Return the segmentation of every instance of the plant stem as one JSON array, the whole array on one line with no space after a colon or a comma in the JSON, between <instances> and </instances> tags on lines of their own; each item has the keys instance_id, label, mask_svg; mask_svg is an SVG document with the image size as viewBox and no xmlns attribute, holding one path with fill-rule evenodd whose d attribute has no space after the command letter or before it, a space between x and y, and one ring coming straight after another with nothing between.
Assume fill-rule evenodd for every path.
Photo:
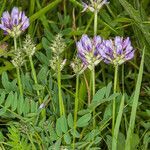
<instances>
[{"instance_id":1,"label":"plant stem","mask_svg":"<svg viewBox=\"0 0 150 150\"><path fill-rule=\"evenodd\" d=\"M38 84L36 72L34 66L32 58L32 56L29 56L29 59L32 73L35 84ZM37 90L38 100L39 100L39 104L42 104L43 101L42 100L40 97L40 92L41 91ZM46 115L46 114L45 110L42 110L41 115L42 113L42 117L43 119Z\"/></svg>"},{"instance_id":2,"label":"plant stem","mask_svg":"<svg viewBox=\"0 0 150 150\"><path fill-rule=\"evenodd\" d=\"M61 116L65 113L64 111L64 107L62 95L61 90L61 74L60 61L58 57L58 61L57 59L58 63L57 61L57 77L58 87L59 101L60 117Z\"/></svg>"},{"instance_id":3,"label":"plant stem","mask_svg":"<svg viewBox=\"0 0 150 150\"><path fill-rule=\"evenodd\" d=\"M33 77L35 84L38 84L37 79L36 73L35 70L32 58L32 56L29 56L29 59L32 72ZM40 93L38 89L37 91L37 95L40 96ZM42 101L39 97L39 102L41 105Z\"/></svg>"},{"instance_id":4,"label":"plant stem","mask_svg":"<svg viewBox=\"0 0 150 150\"><path fill-rule=\"evenodd\" d=\"M113 102L113 106L112 119L112 132L113 134L115 123L115 117L116 105L116 101L115 103L116 99L114 97ZM114 80L114 94L115 94L117 90L117 86L118 72L118 65L115 66Z\"/></svg>"},{"instance_id":5,"label":"plant stem","mask_svg":"<svg viewBox=\"0 0 150 150\"><path fill-rule=\"evenodd\" d=\"M97 34L97 20L98 12L96 10L94 13L94 36L98 35Z\"/></svg>"},{"instance_id":6,"label":"plant stem","mask_svg":"<svg viewBox=\"0 0 150 150\"><path fill-rule=\"evenodd\" d=\"M77 73L76 78L76 89L75 102L74 116L74 129L73 142L73 150L75 149L75 133L76 129L77 115L78 110L79 96L79 76Z\"/></svg>"},{"instance_id":7,"label":"plant stem","mask_svg":"<svg viewBox=\"0 0 150 150\"><path fill-rule=\"evenodd\" d=\"M21 80L19 67L16 67L17 77L18 83L20 94L23 98L23 90ZM14 38L14 44L15 52L17 52L17 41L15 37Z\"/></svg>"},{"instance_id":8,"label":"plant stem","mask_svg":"<svg viewBox=\"0 0 150 150\"><path fill-rule=\"evenodd\" d=\"M94 61L93 63L92 66L93 64L92 69L91 75L92 77L92 86L93 98L95 94L95 70ZM94 14L94 36L98 35L97 34L97 13L99 12L95 11ZM96 124L95 118L93 118L93 123L93 128L95 128L95 124ZM93 110L93 117L95 116L95 110ZM93 50L93 55L94 53L94 48Z\"/></svg>"}]
</instances>

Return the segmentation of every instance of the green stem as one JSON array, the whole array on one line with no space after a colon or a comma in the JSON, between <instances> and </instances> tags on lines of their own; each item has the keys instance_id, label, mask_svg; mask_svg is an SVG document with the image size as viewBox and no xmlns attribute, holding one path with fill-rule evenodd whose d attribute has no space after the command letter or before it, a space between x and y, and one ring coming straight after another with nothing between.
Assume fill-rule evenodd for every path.
<instances>
[{"instance_id":1,"label":"green stem","mask_svg":"<svg viewBox=\"0 0 150 150\"><path fill-rule=\"evenodd\" d=\"M36 72L34 66L32 58L32 56L29 56L29 59L32 72L33 77L35 84L38 84ZM40 97L40 92L41 91L37 90L37 94L39 99L37 100L39 100L39 104L42 104L43 101L42 100ZM44 111L43 109L41 113L43 119L46 115L45 109Z\"/></svg>"},{"instance_id":2,"label":"green stem","mask_svg":"<svg viewBox=\"0 0 150 150\"><path fill-rule=\"evenodd\" d=\"M95 94L95 70L94 61L93 63L92 66L93 64L92 69L91 75L92 77L92 86L93 98ZM94 36L98 35L97 34L97 11L95 11L94 14ZM95 120L95 116L94 118L95 114L95 110L93 110L93 118L94 116L93 121L93 128L95 128L96 121ZM93 50L93 55L94 53L94 48Z\"/></svg>"},{"instance_id":3,"label":"green stem","mask_svg":"<svg viewBox=\"0 0 150 150\"><path fill-rule=\"evenodd\" d=\"M58 57L57 68L57 72L58 70L57 75L58 88L59 102L60 116L62 116L65 112L64 111L64 107L62 95L61 90L61 74L60 61Z\"/></svg>"},{"instance_id":4,"label":"green stem","mask_svg":"<svg viewBox=\"0 0 150 150\"><path fill-rule=\"evenodd\" d=\"M76 78L76 89L75 102L74 116L74 129L73 142L73 150L75 149L75 133L76 129L77 115L78 110L79 96L79 76L77 73Z\"/></svg>"},{"instance_id":5,"label":"green stem","mask_svg":"<svg viewBox=\"0 0 150 150\"><path fill-rule=\"evenodd\" d=\"M98 12L96 10L94 13L94 35L97 35L97 20Z\"/></svg>"},{"instance_id":6,"label":"green stem","mask_svg":"<svg viewBox=\"0 0 150 150\"><path fill-rule=\"evenodd\" d=\"M115 103L116 99L114 97L113 102L113 106L112 119L112 132L113 134L115 123L115 117L116 105L116 101ZM114 94L115 94L117 90L117 86L118 72L118 65L115 66L114 80Z\"/></svg>"},{"instance_id":7,"label":"green stem","mask_svg":"<svg viewBox=\"0 0 150 150\"><path fill-rule=\"evenodd\" d=\"M17 67L16 66L17 77L18 83L20 94L23 98L23 90L21 81L20 72L19 68ZM14 44L15 52L17 52L17 42L15 36L14 38Z\"/></svg>"},{"instance_id":8,"label":"green stem","mask_svg":"<svg viewBox=\"0 0 150 150\"><path fill-rule=\"evenodd\" d=\"M32 72L33 77L35 84L38 84L37 79L37 78L34 66L32 58L32 56L29 56L29 59ZM37 91L37 95L40 96L40 93L38 89ZM42 102L40 98L39 97L39 102L41 105Z\"/></svg>"},{"instance_id":9,"label":"green stem","mask_svg":"<svg viewBox=\"0 0 150 150\"><path fill-rule=\"evenodd\" d=\"M124 79L125 81L124 74L124 63L122 66L122 93L124 93Z\"/></svg>"},{"instance_id":10,"label":"green stem","mask_svg":"<svg viewBox=\"0 0 150 150\"><path fill-rule=\"evenodd\" d=\"M22 83L21 82L20 71L18 67L16 68L17 76L18 84L21 97L22 96L23 96Z\"/></svg>"}]
</instances>

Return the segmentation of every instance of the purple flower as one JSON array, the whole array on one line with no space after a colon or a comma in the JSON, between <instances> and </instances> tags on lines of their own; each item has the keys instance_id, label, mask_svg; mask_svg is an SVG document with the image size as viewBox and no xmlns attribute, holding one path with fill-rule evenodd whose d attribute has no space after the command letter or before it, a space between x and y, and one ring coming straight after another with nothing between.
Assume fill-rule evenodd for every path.
<instances>
[{"instance_id":1,"label":"purple flower","mask_svg":"<svg viewBox=\"0 0 150 150\"><path fill-rule=\"evenodd\" d=\"M28 19L24 12L20 11L19 10L17 7L14 7L11 12L11 13L10 15L8 11L6 11L4 12L1 18L1 21L0 28L5 31L3 32L6 34L8 34L13 37L17 37L18 36L24 31L28 28L29 24L29 17Z\"/></svg>"},{"instance_id":2,"label":"purple flower","mask_svg":"<svg viewBox=\"0 0 150 150\"><path fill-rule=\"evenodd\" d=\"M120 65L126 61L132 59L134 57L134 53L135 51L132 46L129 37L125 38L127 39L123 39L123 37L116 36L118 37L115 37L114 41L110 39L111 40L104 40L101 45L100 45L98 50L105 63L111 63L115 65Z\"/></svg>"},{"instance_id":3,"label":"purple flower","mask_svg":"<svg viewBox=\"0 0 150 150\"><path fill-rule=\"evenodd\" d=\"M83 36L82 34L81 40L76 43L77 49L77 54L79 58L80 58L84 65L88 67L90 70L92 67L94 63L95 67L101 60L101 58L98 52L98 50L102 42L102 38L99 36L94 36L93 40L92 38L91 40L85 33Z\"/></svg>"},{"instance_id":4,"label":"purple flower","mask_svg":"<svg viewBox=\"0 0 150 150\"><path fill-rule=\"evenodd\" d=\"M87 4L83 2L82 3L84 9L81 11L83 12L87 10L88 8L91 12L98 11L102 8L103 5L110 3L106 0L91 0L91 3L89 4Z\"/></svg>"}]
</instances>

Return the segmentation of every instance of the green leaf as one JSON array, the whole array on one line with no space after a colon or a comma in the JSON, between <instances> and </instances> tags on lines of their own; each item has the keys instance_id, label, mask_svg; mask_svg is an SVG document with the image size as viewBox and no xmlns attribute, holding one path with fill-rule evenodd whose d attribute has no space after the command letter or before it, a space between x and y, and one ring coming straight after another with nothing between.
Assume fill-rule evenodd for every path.
<instances>
[{"instance_id":1,"label":"green leaf","mask_svg":"<svg viewBox=\"0 0 150 150\"><path fill-rule=\"evenodd\" d=\"M61 127L62 125L61 118L58 118L56 122L56 132L59 137L63 136L62 135L62 131Z\"/></svg>"},{"instance_id":2,"label":"green leaf","mask_svg":"<svg viewBox=\"0 0 150 150\"><path fill-rule=\"evenodd\" d=\"M24 107L23 110L24 108L23 113L25 115L29 113L30 106L29 99L27 98L25 98L24 103Z\"/></svg>"},{"instance_id":3,"label":"green leaf","mask_svg":"<svg viewBox=\"0 0 150 150\"><path fill-rule=\"evenodd\" d=\"M6 95L4 91L1 93L0 100L0 105L4 102L5 98Z\"/></svg>"},{"instance_id":4,"label":"green leaf","mask_svg":"<svg viewBox=\"0 0 150 150\"><path fill-rule=\"evenodd\" d=\"M106 90L106 98L108 98L110 94L112 86L112 82L111 82L107 85Z\"/></svg>"},{"instance_id":5,"label":"green leaf","mask_svg":"<svg viewBox=\"0 0 150 150\"><path fill-rule=\"evenodd\" d=\"M80 134L76 129L75 132L73 128L70 132L72 133L70 134L77 138L80 138Z\"/></svg>"},{"instance_id":6,"label":"green leaf","mask_svg":"<svg viewBox=\"0 0 150 150\"><path fill-rule=\"evenodd\" d=\"M103 99L105 95L106 91L106 87L102 87L104 88L98 90L94 96L92 101L94 102L97 101L95 102L100 101L102 100L100 99Z\"/></svg>"},{"instance_id":7,"label":"green leaf","mask_svg":"<svg viewBox=\"0 0 150 150\"><path fill-rule=\"evenodd\" d=\"M12 102L13 102L14 98L13 92L10 92L6 100L5 105L6 108L10 107Z\"/></svg>"},{"instance_id":8,"label":"green leaf","mask_svg":"<svg viewBox=\"0 0 150 150\"><path fill-rule=\"evenodd\" d=\"M54 145L54 147L52 149L56 150L60 150L61 140L62 139L58 139Z\"/></svg>"},{"instance_id":9,"label":"green leaf","mask_svg":"<svg viewBox=\"0 0 150 150\"><path fill-rule=\"evenodd\" d=\"M83 127L88 125L91 118L91 114L89 113L87 114L86 114L78 119L77 122L77 127Z\"/></svg>"},{"instance_id":10,"label":"green leaf","mask_svg":"<svg viewBox=\"0 0 150 150\"><path fill-rule=\"evenodd\" d=\"M31 113L37 112L36 111L36 101L35 103L32 99L31 102Z\"/></svg>"},{"instance_id":11,"label":"green leaf","mask_svg":"<svg viewBox=\"0 0 150 150\"><path fill-rule=\"evenodd\" d=\"M68 131L67 120L65 116L66 115L61 116L60 120L61 118L61 128L62 132L66 133Z\"/></svg>"},{"instance_id":12,"label":"green leaf","mask_svg":"<svg viewBox=\"0 0 150 150\"><path fill-rule=\"evenodd\" d=\"M20 95L18 100L17 111L20 116L23 112L24 102L24 98L21 96Z\"/></svg>"},{"instance_id":13,"label":"green leaf","mask_svg":"<svg viewBox=\"0 0 150 150\"><path fill-rule=\"evenodd\" d=\"M38 84L34 84L33 87L33 89L37 91L42 90L44 89L43 85Z\"/></svg>"},{"instance_id":14,"label":"green leaf","mask_svg":"<svg viewBox=\"0 0 150 150\"><path fill-rule=\"evenodd\" d=\"M113 93L110 97L102 99L101 99L98 101L92 101L92 102L89 106L88 108L91 110L93 110L100 105L105 102L111 101L112 100L120 94L116 93L114 95Z\"/></svg>"},{"instance_id":15,"label":"green leaf","mask_svg":"<svg viewBox=\"0 0 150 150\"><path fill-rule=\"evenodd\" d=\"M67 119L69 127L72 128L74 127L74 123L72 114L70 112Z\"/></svg>"},{"instance_id":16,"label":"green leaf","mask_svg":"<svg viewBox=\"0 0 150 150\"><path fill-rule=\"evenodd\" d=\"M64 136L64 140L66 143L67 144L71 144L71 137L69 133L66 133Z\"/></svg>"},{"instance_id":17,"label":"green leaf","mask_svg":"<svg viewBox=\"0 0 150 150\"><path fill-rule=\"evenodd\" d=\"M7 108L1 108L0 111L0 115L1 117L4 113L5 115L6 109Z\"/></svg>"},{"instance_id":18,"label":"green leaf","mask_svg":"<svg viewBox=\"0 0 150 150\"><path fill-rule=\"evenodd\" d=\"M11 88L9 88L10 85L8 80L8 76L6 72L3 72L2 75L2 83L3 87L7 90Z\"/></svg>"},{"instance_id":19,"label":"green leaf","mask_svg":"<svg viewBox=\"0 0 150 150\"><path fill-rule=\"evenodd\" d=\"M36 54L35 54L38 59L41 63L47 65L45 66L49 66L49 60L44 54L40 52L36 52Z\"/></svg>"},{"instance_id":20,"label":"green leaf","mask_svg":"<svg viewBox=\"0 0 150 150\"><path fill-rule=\"evenodd\" d=\"M11 106L11 110L14 111L15 111L17 107L18 97L17 93L15 91L13 101Z\"/></svg>"},{"instance_id":21,"label":"green leaf","mask_svg":"<svg viewBox=\"0 0 150 150\"><path fill-rule=\"evenodd\" d=\"M49 68L45 65L43 65L37 76L37 79L43 84L41 85L46 85L47 83L48 69Z\"/></svg>"}]
</instances>

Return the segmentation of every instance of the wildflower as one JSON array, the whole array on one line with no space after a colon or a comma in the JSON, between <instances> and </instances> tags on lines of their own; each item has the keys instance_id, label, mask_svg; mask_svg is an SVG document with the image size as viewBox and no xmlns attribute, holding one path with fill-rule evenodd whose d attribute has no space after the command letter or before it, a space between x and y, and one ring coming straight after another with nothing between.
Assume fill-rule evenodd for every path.
<instances>
[{"instance_id":1,"label":"wildflower","mask_svg":"<svg viewBox=\"0 0 150 150\"><path fill-rule=\"evenodd\" d=\"M96 66L101 60L101 56L98 54L98 50L102 42L102 38L99 36L95 36L93 37L95 38L91 39L86 35L82 35L81 40L80 38L80 42L79 40L76 45L77 47L78 52L77 53L78 57L82 60L83 64L86 66L91 70L93 65Z\"/></svg>"},{"instance_id":2,"label":"wildflower","mask_svg":"<svg viewBox=\"0 0 150 150\"><path fill-rule=\"evenodd\" d=\"M21 11L18 11L20 10L16 7L14 7L11 12L11 13L10 15L8 11L6 11L2 14L0 27L3 31L4 29L4 33L10 35L12 37L17 37L24 31L28 28L29 24L29 17L28 19L26 15L25 17L25 13Z\"/></svg>"},{"instance_id":3,"label":"wildflower","mask_svg":"<svg viewBox=\"0 0 150 150\"><path fill-rule=\"evenodd\" d=\"M110 3L106 0L90 0L91 3L89 4L85 4L87 3L82 2L84 8L82 12L86 11L87 9L91 11L92 12L98 11L97 12L102 8L103 5Z\"/></svg>"},{"instance_id":4,"label":"wildflower","mask_svg":"<svg viewBox=\"0 0 150 150\"><path fill-rule=\"evenodd\" d=\"M123 39L123 37L116 36L118 37L115 37L114 41L110 39L111 40L107 40L103 41L99 48L99 52L105 63L110 63L116 65L120 65L126 61L132 59L134 56L134 51L135 51L132 46L129 37L125 38L127 39Z\"/></svg>"},{"instance_id":5,"label":"wildflower","mask_svg":"<svg viewBox=\"0 0 150 150\"><path fill-rule=\"evenodd\" d=\"M34 44L32 39L30 35L27 35L23 43L23 48L22 48L24 52L25 52L27 56L32 57L34 54L36 49L36 45Z\"/></svg>"}]
</instances>

